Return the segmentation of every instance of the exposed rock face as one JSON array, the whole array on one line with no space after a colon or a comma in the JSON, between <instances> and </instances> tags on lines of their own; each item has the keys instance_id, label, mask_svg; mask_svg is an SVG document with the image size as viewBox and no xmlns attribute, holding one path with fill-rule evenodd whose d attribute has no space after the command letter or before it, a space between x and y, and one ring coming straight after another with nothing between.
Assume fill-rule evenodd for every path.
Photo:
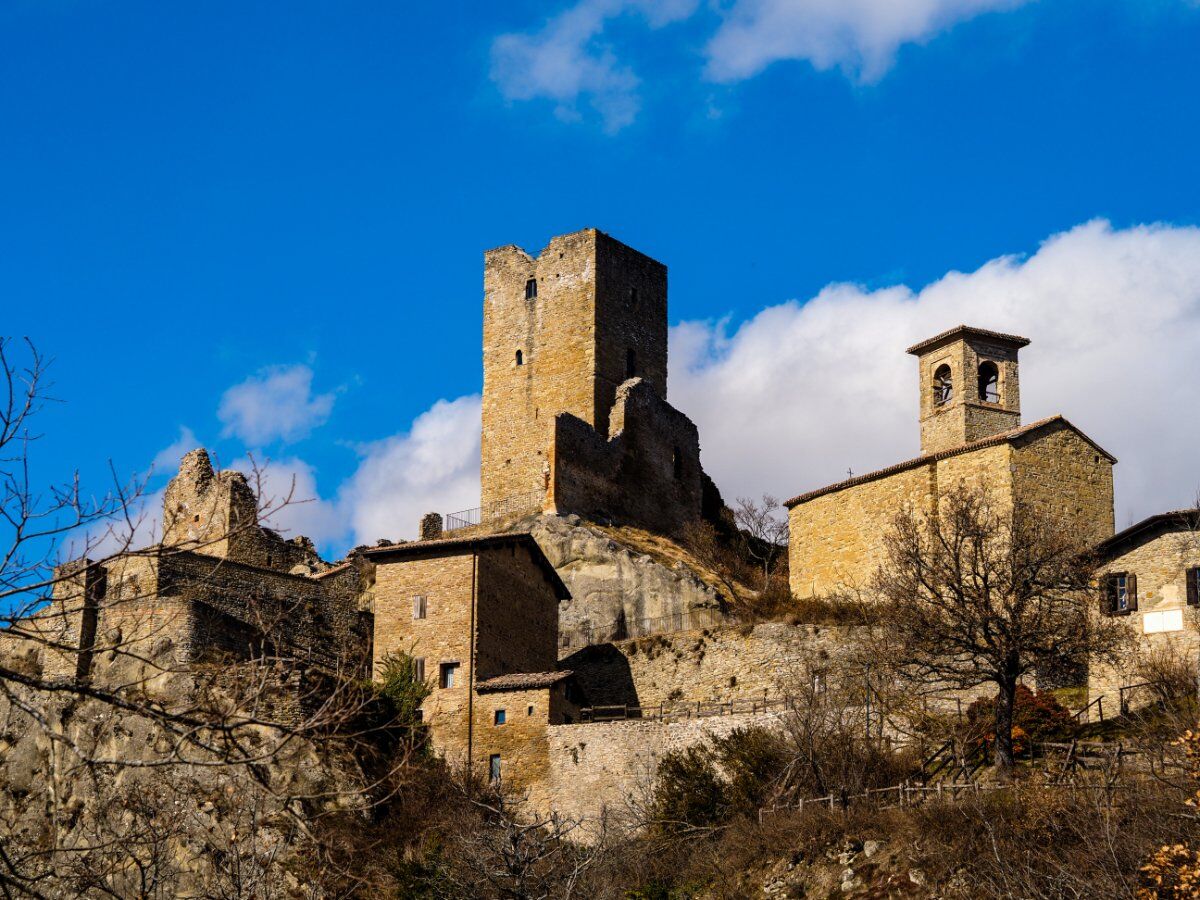
<instances>
[{"instance_id":1,"label":"exposed rock face","mask_svg":"<svg viewBox=\"0 0 1200 900\"><path fill-rule=\"evenodd\" d=\"M669 565L618 541L608 534L572 515L567 517L545 516L534 519L528 528L570 590L573 598L560 604L560 630L566 633L590 624L598 640L625 637L643 620L679 616L693 610L717 610L721 604L718 592L682 561Z\"/></svg>"},{"instance_id":2,"label":"exposed rock face","mask_svg":"<svg viewBox=\"0 0 1200 900\"><path fill-rule=\"evenodd\" d=\"M339 751L337 742L315 742L303 737L282 741L272 726L255 724L238 729L235 750L217 729L199 733L197 742L180 739L185 729L173 729L138 711L142 703L193 713L202 681L196 675L168 668L174 659L167 640L142 659L106 655L94 684L100 688L133 685L122 692L137 709L125 709L65 692L37 692L9 681L0 697L0 847L9 862L4 874L35 886L42 897L152 896L306 896L301 869L312 845L306 840L306 820L317 813L364 807L365 779L353 760ZM0 664L36 677L41 671L38 648L12 639L0 642Z\"/></svg>"}]
</instances>

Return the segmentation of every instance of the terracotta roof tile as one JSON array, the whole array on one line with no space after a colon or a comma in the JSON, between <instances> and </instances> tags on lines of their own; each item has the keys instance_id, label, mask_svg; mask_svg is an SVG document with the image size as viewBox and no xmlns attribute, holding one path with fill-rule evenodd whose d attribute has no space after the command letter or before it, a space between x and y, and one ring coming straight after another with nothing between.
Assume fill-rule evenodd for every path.
<instances>
[{"instance_id":1,"label":"terracotta roof tile","mask_svg":"<svg viewBox=\"0 0 1200 900\"><path fill-rule=\"evenodd\" d=\"M917 354L937 344L960 334L967 334L1014 343L1021 347L1027 346L1031 340L1021 336L992 331L961 324L911 346L907 348L906 353Z\"/></svg>"},{"instance_id":2,"label":"terracotta roof tile","mask_svg":"<svg viewBox=\"0 0 1200 900\"><path fill-rule=\"evenodd\" d=\"M553 672L515 673L498 676L479 682L476 686L476 690L481 693L520 690L548 688L574 674L568 670L558 670Z\"/></svg>"},{"instance_id":3,"label":"terracotta roof tile","mask_svg":"<svg viewBox=\"0 0 1200 900\"><path fill-rule=\"evenodd\" d=\"M1056 423L1060 423L1074 431L1113 463L1117 462L1115 458L1062 416L1056 415L979 440L933 454L928 454L878 470L838 482L797 496L784 502L784 506L790 508L818 497L872 481L940 460L1009 442Z\"/></svg>"}]
</instances>

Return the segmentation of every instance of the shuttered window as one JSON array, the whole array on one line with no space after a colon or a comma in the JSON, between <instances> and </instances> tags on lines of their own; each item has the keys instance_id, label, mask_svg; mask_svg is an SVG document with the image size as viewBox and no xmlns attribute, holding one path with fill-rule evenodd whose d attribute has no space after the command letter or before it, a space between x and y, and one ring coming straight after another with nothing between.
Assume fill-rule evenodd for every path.
<instances>
[{"instance_id":1,"label":"shuttered window","mask_svg":"<svg viewBox=\"0 0 1200 900\"><path fill-rule=\"evenodd\" d=\"M1194 606L1200 605L1200 567L1194 567L1187 570L1186 575L1186 587L1187 605Z\"/></svg>"},{"instance_id":2,"label":"shuttered window","mask_svg":"<svg viewBox=\"0 0 1200 900\"><path fill-rule=\"evenodd\" d=\"M424 595L417 595L412 598L413 604L413 619L425 619L427 615L427 597Z\"/></svg>"},{"instance_id":3,"label":"shuttered window","mask_svg":"<svg viewBox=\"0 0 1200 900\"><path fill-rule=\"evenodd\" d=\"M1136 575L1132 573L1119 572L1107 574L1105 582L1105 612L1110 615L1127 615L1137 610L1137 596Z\"/></svg>"}]
</instances>

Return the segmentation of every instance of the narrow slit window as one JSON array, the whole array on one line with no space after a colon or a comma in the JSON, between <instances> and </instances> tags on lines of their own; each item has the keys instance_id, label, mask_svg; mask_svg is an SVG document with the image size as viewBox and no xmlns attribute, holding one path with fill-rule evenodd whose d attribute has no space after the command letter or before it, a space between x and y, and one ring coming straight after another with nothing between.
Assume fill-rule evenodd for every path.
<instances>
[{"instance_id":1,"label":"narrow slit window","mask_svg":"<svg viewBox=\"0 0 1200 900\"><path fill-rule=\"evenodd\" d=\"M427 597L424 595L418 595L413 597L413 620L424 619L427 617Z\"/></svg>"},{"instance_id":2,"label":"narrow slit window","mask_svg":"<svg viewBox=\"0 0 1200 900\"><path fill-rule=\"evenodd\" d=\"M626 380L635 377L637 372L636 350L632 349L627 350L626 363Z\"/></svg>"},{"instance_id":3,"label":"narrow slit window","mask_svg":"<svg viewBox=\"0 0 1200 900\"><path fill-rule=\"evenodd\" d=\"M531 278L526 281L525 288L525 299L531 299L538 297L537 282L536 278Z\"/></svg>"},{"instance_id":4,"label":"narrow slit window","mask_svg":"<svg viewBox=\"0 0 1200 900\"><path fill-rule=\"evenodd\" d=\"M637 306L639 299L639 293L637 287L633 287L629 289L629 301L632 306Z\"/></svg>"},{"instance_id":5,"label":"narrow slit window","mask_svg":"<svg viewBox=\"0 0 1200 900\"><path fill-rule=\"evenodd\" d=\"M518 349L515 354L515 363L517 366L521 366L524 364L523 351Z\"/></svg>"},{"instance_id":6,"label":"narrow slit window","mask_svg":"<svg viewBox=\"0 0 1200 900\"><path fill-rule=\"evenodd\" d=\"M675 446L672 452L672 466L673 476L676 481L681 481L683 478L684 470L682 453L679 447Z\"/></svg>"}]
</instances>

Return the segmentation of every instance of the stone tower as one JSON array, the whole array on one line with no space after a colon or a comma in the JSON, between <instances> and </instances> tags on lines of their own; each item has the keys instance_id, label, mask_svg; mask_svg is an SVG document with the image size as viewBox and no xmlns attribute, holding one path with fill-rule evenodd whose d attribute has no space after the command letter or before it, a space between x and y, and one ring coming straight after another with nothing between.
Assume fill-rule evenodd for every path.
<instances>
[{"instance_id":1,"label":"stone tower","mask_svg":"<svg viewBox=\"0 0 1200 900\"><path fill-rule=\"evenodd\" d=\"M163 543L169 546L197 548L209 555L231 558L237 557L237 545L247 530L257 525L257 500L243 473L231 471L215 472L206 449L198 448L183 456L178 474L168 483L163 502Z\"/></svg>"},{"instance_id":2,"label":"stone tower","mask_svg":"<svg viewBox=\"0 0 1200 900\"><path fill-rule=\"evenodd\" d=\"M618 386L637 376L665 401L667 374L667 267L592 228L553 238L536 259L514 245L485 252L481 497L485 508L497 502L547 490L550 474L549 451L558 414L571 414L606 436Z\"/></svg>"},{"instance_id":3,"label":"stone tower","mask_svg":"<svg viewBox=\"0 0 1200 900\"><path fill-rule=\"evenodd\" d=\"M962 325L912 346L906 352L917 356L919 366L921 454L935 454L1018 427L1020 423L1020 402L1017 352L1029 343L1028 339Z\"/></svg>"}]
</instances>

